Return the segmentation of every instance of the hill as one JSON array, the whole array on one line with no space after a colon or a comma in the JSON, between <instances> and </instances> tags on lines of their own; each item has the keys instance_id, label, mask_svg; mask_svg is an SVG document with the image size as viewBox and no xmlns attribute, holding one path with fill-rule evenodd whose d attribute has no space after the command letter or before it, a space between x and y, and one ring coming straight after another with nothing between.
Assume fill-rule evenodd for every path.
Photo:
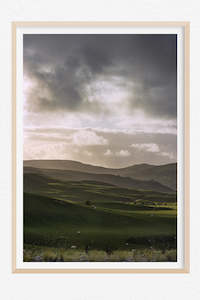
<instances>
[{"instance_id":1,"label":"hill","mask_svg":"<svg viewBox=\"0 0 200 300\"><path fill-rule=\"evenodd\" d=\"M107 249L132 249L132 247L146 248L151 246L165 249L167 247L175 247L176 227L176 206L172 203L166 206L161 203L155 206L149 204L145 205L141 201L134 204L130 199L128 203L118 201L119 195L117 189L113 188L109 195L109 189L96 184L90 186L92 205L88 205L85 200L85 193L88 187L86 183L82 186L77 185L72 191L69 187L65 190L65 198L61 199L60 194L46 196L37 193L24 193L24 243L30 245L35 245L66 248L71 248L73 244L80 249L86 249L88 246L92 249L106 250ZM98 189L103 189L103 193L101 198L97 196ZM124 197L132 197L127 190L127 196L123 191ZM77 201L72 201L72 198L76 195ZM57 187L59 189L59 182Z\"/></svg>"},{"instance_id":2,"label":"hill","mask_svg":"<svg viewBox=\"0 0 200 300\"><path fill-rule=\"evenodd\" d=\"M83 173L95 174L112 175L123 177L128 177L134 179L145 181L157 181L158 183L176 191L177 187L177 164L175 163L164 165L157 166L153 165L145 164L134 165L129 167L117 169L107 168L86 164L80 162L68 160L28 160L24 162L24 167L32 167L41 169L68 170L75 171Z\"/></svg>"},{"instance_id":3,"label":"hill","mask_svg":"<svg viewBox=\"0 0 200 300\"><path fill-rule=\"evenodd\" d=\"M158 166L145 164L136 165L129 167L121 169L120 170L119 172L121 176L125 176L141 180L153 180L157 181L162 184L169 187L174 190L178 189L177 188L177 166L176 162L171 164L163 165Z\"/></svg>"},{"instance_id":4,"label":"hill","mask_svg":"<svg viewBox=\"0 0 200 300\"><path fill-rule=\"evenodd\" d=\"M31 173L25 173L23 183L24 181L24 192L29 193L39 194L41 195L55 197L63 200L67 200L75 202L81 202L88 201L92 202L99 201L108 203L109 202L121 202L125 203L129 202L134 203L152 203L176 203L176 194L168 193L164 193L153 191L149 191L129 189L119 187L107 183L92 181L61 181L57 179L48 177L43 174Z\"/></svg>"},{"instance_id":5,"label":"hill","mask_svg":"<svg viewBox=\"0 0 200 300\"><path fill-rule=\"evenodd\" d=\"M113 185L124 188L139 190L145 190L162 192L171 193L173 192L173 190L153 180L140 180L127 177L123 177L118 175L102 174L97 174L91 173L81 172L70 170L49 169L45 169L29 167L24 167L24 174L30 173L45 176L49 178L61 181L79 181L77 182L85 181L94 181L103 183L107 183Z\"/></svg>"},{"instance_id":6,"label":"hill","mask_svg":"<svg viewBox=\"0 0 200 300\"><path fill-rule=\"evenodd\" d=\"M170 249L176 249L176 233L177 227L176 220L177 212L176 193L164 193L156 191L128 189L107 183L94 181L94 173L89 175L92 175L93 180L72 181L72 178L78 176L87 176L88 174L79 172L61 170L41 169L29 167L24 167L23 189L24 191L23 205L24 213L24 260L27 261L34 261L34 257L38 257L38 250L40 257L46 261L52 261L48 253L52 253L52 248L55 248L56 253L65 251L65 261L81 261L83 254L86 255L88 251L93 251L93 261L97 261L102 259L99 255L104 251L108 257L106 261L112 260L112 255L116 255L116 261L121 261L121 255L125 255L125 262L132 249L138 249L140 256L139 260L144 258L142 253L148 251L167 251ZM168 261L169 257L167 253L164 258L164 261ZM62 179L66 176L68 178L67 182ZM176 254L172 260L176 262ZM120 176L108 175L115 178ZM56 179L61 176L62 180ZM99 173L98 176L105 176ZM117 254L112 254L114 250Z\"/></svg>"}]
</instances>

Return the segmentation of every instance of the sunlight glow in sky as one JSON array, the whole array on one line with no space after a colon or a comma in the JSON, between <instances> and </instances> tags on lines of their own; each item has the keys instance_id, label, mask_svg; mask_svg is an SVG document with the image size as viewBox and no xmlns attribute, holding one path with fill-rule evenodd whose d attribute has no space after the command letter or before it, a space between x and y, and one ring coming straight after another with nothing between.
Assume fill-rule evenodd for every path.
<instances>
[{"instance_id":1,"label":"sunlight glow in sky","mask_svg":"<svg viewBox=\"0 0 200 300\"><path fill-rule=\"evenodd\" d=\"M162 164L176 161L177 133L177 104L176 35L45 35L24 35L24 83L23 87L24 97L24 159L69 159L103 166L116 168L141 163Z\"/></svg>"}]
</instances>

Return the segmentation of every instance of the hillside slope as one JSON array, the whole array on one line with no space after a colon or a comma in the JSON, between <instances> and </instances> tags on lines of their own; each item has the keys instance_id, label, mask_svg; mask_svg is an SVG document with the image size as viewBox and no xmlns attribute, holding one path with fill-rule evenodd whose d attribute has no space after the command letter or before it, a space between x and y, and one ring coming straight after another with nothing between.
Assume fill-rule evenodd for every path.
<instances>
[{"instance_id":1,"label":"hillside slope","mask_svg":"<svg viewBox=\"0 0 200 300\"><path fill-rule=\"evenodd\" d=\"M170 164L157 166L145 164L135 165L131 167L120 169L120 175L142 180L154 180L173 189L173 190L177 190L177 163L172 163L174 164Z\"/></svg>"},{"instance_id":2,"label":"hillside slope","mask_svg":"<svg viewBox=\"0 0 200 300\"><path fill-rule=\"evenodd\" d=\"M169 193L174 191L171 189L153 180L146 180L146 181L134 179L127 177L125 177L107 174L95 174L83 172L74 171L70 170L46 169L42 169L30 167L24 167L24 174L29 173L43 175L48 177L54 179L61 181L93 181L105 183L108 183L119 187L132 189L139 190L149 190Z\"/></svg>"},{"instance_id":3,"label":"hillside slope","mask_svg":"<svg viewBox=\"0 0 200 300\"><path fill-rule=\"evenodd\" d=\"M149 181L153 180L174 190L175 192L177 189L177 164L175 163L164 165L157 166L153 165L145 164L134 165L129 167L117 169L107 168L85 164L76 161L64 160L28 160L24 162L24 167L31 167L43 169L66 170L76 171L80 172L96 174L106 174L124 177L129 177L133 179Z\"/></svg>"},{"instance_id":4,"label":"hillside slope","mask_svg":"<svg viewBox=\"0 0 200 300\"><path fill-rule=\"evenodd\" d=\"M24 186L23 190L27 193L36 193L41 195L54 197L65 200L67 199L74 202L81 201L85 201L89 200L93 202L94 201L111 201L134 202L138 202L152 203L156 202L158 203L162 202L167 203L176 203L176 194L169 193L165 193L154 191L142 191L131 189L122 188L117 186L106 183L93 181L60 181L54 178L50 178L44 175L39 174L35 173L25 173L23 180Z\"/></svg>"}]
</instances>

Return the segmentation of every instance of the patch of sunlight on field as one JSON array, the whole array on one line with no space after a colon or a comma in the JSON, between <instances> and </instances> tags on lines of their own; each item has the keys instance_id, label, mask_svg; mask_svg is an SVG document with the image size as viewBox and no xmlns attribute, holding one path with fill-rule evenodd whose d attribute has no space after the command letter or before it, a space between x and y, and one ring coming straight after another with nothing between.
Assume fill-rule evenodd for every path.
<instances>
[{"instance_id":1,"label":"patch of sunlight on field","mask_svg":"<svg viewBox=\"0 0 200 300\"><path fill-rule=\"evenodd\" d=\"M58 183L54 182L56 183L50 182L49 181L48 185L53 186L64 186L66 184L62 183Z\"/></svg>"}]
</instances>

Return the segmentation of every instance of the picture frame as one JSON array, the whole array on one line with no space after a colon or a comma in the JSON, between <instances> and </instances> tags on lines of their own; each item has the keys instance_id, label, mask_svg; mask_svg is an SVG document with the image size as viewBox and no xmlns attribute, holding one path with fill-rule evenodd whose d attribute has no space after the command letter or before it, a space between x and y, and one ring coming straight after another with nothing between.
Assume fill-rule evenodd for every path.
<instances>
[{"instance_id":1,"label":"picture frame","mask_svg":"<svg viewBox=\"0 0 200 300\"><path fill-rule=\"evenodd\" d=\"M15 273L122 273L184 273L188 273L190 262L189 216L190 212L189 201L189 170L190 166L189 161L189 105L190 86L189 82L190 66L189 54L190 42L190 26L189 22L13 22L12 25L12 272ZM19 264L19 252L23 249L18 245L22 243L19 240L19 217L23 218L22 210L23 206L19 204L22 199L22 191L17 188L20 179L18 169L20 168L18 163L21 158L18 152L20 143L22 144L22 136L18 129L19 124L22 125L22 119L21 122L18 108L20 99L20 95L19 91L20 87L19 80L19 70L22 70L22 59L20 61L18 59L22 50L22 44L19 48L18 33L21 30L20 34L23 35L23 28L28 29L46 29L50 30L53 28L59 29L60 28L75 28L75 31L81 28L89 28L89 30L114 29L120 32L128 28L135 29L144 29L149 28L153 29L155 33L164 31L166 33L173 29L180 30L182 38L183 53L182 62L182 78L179 79L182 81L182 93L179 85L178 92L181 96L183 120L182 121L184 132L180 138L180 144L182 145L183 159L182 182L182 193L184 201L181 211L182 222L178 225L182 227L182 261L179 267L138 267L135 265L127 268L125 263L119 267L109 267L105 262L103 267L95 267L95 264L91 267L65 267L52 267L49 262L47 268L39 265L35 267L23 266L24 263ZM21 200L19 196L21 192Z\"/></svg>"}]
</instances>

